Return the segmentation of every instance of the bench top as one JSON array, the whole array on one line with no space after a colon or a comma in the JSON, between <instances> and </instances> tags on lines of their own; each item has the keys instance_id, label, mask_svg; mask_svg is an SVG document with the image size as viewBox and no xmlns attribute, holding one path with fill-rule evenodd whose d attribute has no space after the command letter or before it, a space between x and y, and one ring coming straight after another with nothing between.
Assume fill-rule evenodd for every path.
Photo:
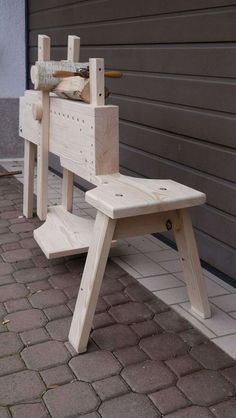
<instances>
[{"instance_id":1,"label":"bench top","mask_svg":"<svg viewBox=\"0 0 236 418\"><path fill-rule=\"evenodd\" d=\"M94 207L113 219L117 219L127 217L147 214L185 208L203 204L206 200L205 194L171 180L161 180L137 178L126 176L119 173L109 175L98 176L99 186L87 192L85 196L86 201Z\"/></svg>"}]
</instances>

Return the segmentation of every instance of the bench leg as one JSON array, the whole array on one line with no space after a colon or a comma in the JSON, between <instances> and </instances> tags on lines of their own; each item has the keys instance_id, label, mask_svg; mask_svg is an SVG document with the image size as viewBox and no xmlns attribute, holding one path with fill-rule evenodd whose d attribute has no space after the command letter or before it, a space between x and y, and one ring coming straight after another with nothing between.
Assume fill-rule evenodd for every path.
<instances>
[{"instance_id":1,"label":"bench leg","mask_svg":"<svg viewBox=\"0 0 236 418\"><path fill-rule=\"evenodd\" d=\"M211 315L207 294L205 281L202 274L202 270L200 262L193 229L190 215L187 209L178 210L180 221L180 228L175 231L175 238L182 262L184 276L190 301L192 311L204 318L209 318Z\"/></svg>"},{"instance_id":2,"label":"bench leg","mask_svg":"<svg viewBox=\"0 0 236 418\"><path fill-rule=\"evenodd\" d=\"M35 155L36 145L31 142L25 139L24 144L24 180L23 203L23 213L26 218L32 218L33 216L33 207L34 187L34 177L35 159Z\"/></svg>"},{"instance_id":3,"label":"bench leg","mask_svg":"<svg viewBox=\"0 0 236 418\"><path fill-rule=\"evenodd\" d=\"M111 219L102 213L98 211L95 222L92 241L89 249L84 269L80 288L74 312L71 326L69 334L69 341L77 352L81 353L87 351L87 345L97 302L102 281L110 248L114 232L116 221Z\"/></svg>"},{"instance_id":4,"label":"bench leg","mask_svg":"<svg viewBox=\"0 0 236 418\"><path fill-rule=\"evenodd\" d=\"M73 200L73 188L74 174L70 171L64 168L63 167L63 171L62 190L62 204L63 208L70 212L72 212Z\"/></svg>"}]
</instances>

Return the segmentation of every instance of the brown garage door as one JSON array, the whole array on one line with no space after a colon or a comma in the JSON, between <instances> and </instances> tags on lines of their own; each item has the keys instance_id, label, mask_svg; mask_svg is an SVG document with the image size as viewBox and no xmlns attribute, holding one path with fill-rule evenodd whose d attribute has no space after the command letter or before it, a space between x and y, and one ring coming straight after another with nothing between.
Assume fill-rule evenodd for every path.
<instances>
[{"instance_id":1,"label":"brown garage door","mask_svg":"<svg viewBox=\"0 0 236 418\"><path fill-rule=\"evenodd\" d=\"M120 106L121 169L125 172L146 177L171 178L205 192L208 198L208 204L193 211L193 217L202 259L227 274L236 279L236 8L236 2L228 0L85 0L28 0L29 62L33 63L37 58L37 34L42 33L52 36L52 59L65 59L68 33L80 36L82 41L81 60L86 60L90 57L105 57L106 67L124 71L124 76L121 80L109 81L108 86L113 93L110 102Z\"/></svg>"}]
</instances>

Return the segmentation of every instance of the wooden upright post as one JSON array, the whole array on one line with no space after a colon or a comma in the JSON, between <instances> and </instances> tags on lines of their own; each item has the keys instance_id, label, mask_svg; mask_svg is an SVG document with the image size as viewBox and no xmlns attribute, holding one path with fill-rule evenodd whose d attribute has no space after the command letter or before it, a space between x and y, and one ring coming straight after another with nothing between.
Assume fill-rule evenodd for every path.
<instances>
[{"instance_id":1,"label":"wooden upright post","mask_svg":"<svg viewBox=\"0 0 236 418\"><path fill-rule=\"evenodd\" d=\"M39 145L37 148L37 214L40 220L45 220L47 216L48 185L48 164L49 142L49 129L50 107L49 93L42 90L41 95L43 114L41 122L41 137ZM38 35L38 61L50 61L50 37L43 35Z\"/></svg>"},{"instance_id":2,"label":"wooden upright post","mask_svg":"<svg viewBox=\"0 0 236 418\"><path fill-rule=\"evenodd\" d=\"M63 167L62 195L62 207L70 212L72 211L73 201L73 190L74 174L70 171ZM80 50L80 39L79 37L70 35L69 37L68 35L68 41L67 60L70 61L75 62L79 62Z\"/></svg>"},{"instance_id":3,"label":"wooden upright post","mask_svg":"<svg viewBox=\"0 0 236 418\"><path fill-rule=\"evenodd\" d=\"M36 145L26 139L25 138L24 145L24 180L23 203L23 213L26 218L31 218L33 215L33 207L34 185L34 177L35 159L35 155Z\"/></svg>"},{"instance_id":4,"label":"wooden upright post","mask_svg":"<svg viewBox=\"0 0 236 418\"><path fill-rule=\"evenodd\" d=\"M93 58L89 60L90 70L90 104L96 106L104 106L105 102L104 73L104 59L100 58Z\"/></svg>"}]
</instances>

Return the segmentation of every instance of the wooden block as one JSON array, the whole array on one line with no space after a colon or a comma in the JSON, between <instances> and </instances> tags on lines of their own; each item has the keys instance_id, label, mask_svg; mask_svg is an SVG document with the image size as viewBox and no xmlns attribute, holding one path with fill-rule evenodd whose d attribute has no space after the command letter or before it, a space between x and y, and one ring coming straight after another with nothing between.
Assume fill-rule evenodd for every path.
<instances>
[{"instance_id":1,"label":"wooden block","mask_svg":"<svg viewBox=\"0 0 236 418\"><path fill-rule=\"evenodd\" d=\"M22 98L20 96L19 119L19 135L23 138L37 145L39 144L41 136L41 123L33 117L33 109L34 105L37 105L40 101L40 97L41 93L39 92L27 90Z\"/></svg>"},{"instance_id":2,"label":"wooden block","mask_svg":"<svg viewBox=\"0 0 236 418\"><path fill-rule=\"evenodd\" d=\"M179 217L177 211L166 211L168 212L154 213L155 214L142 215L118 219L117 222L114 234L114 239L116 240L123 239L134 236L143 235L154 233L167 231L171 229L177 229L179 226Z\"/></svg>"}]
</instances>

